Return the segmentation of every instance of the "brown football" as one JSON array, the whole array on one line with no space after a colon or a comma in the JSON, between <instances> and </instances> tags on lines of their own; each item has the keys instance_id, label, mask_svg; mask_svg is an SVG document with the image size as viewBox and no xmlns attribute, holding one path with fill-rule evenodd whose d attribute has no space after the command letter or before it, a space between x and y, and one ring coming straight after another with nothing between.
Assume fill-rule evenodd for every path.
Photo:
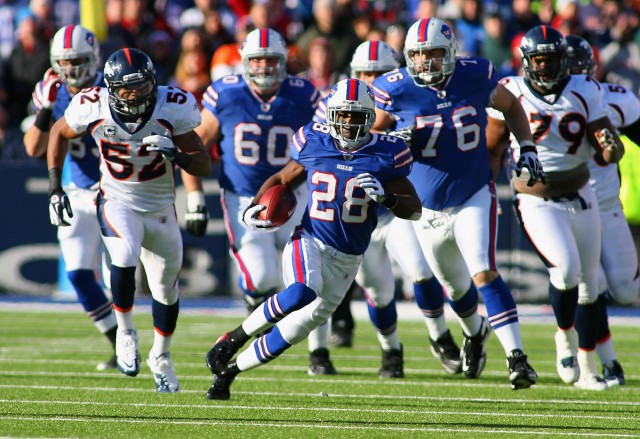
<instances>
[{"instance_id":1,"label":"brown football","mask_svg":"<svg viewBox=\"0 0 640 439\"><path fill-rule=\"evenodd\" d=\"M273 226L281 226L287 222L293 214L295 210L297 202L294 192L286 185L281 184L270 187L261 197L258 203L267 207L259 213L259 218L263 220L271 220Z\"/></svg>"}]
</instances>

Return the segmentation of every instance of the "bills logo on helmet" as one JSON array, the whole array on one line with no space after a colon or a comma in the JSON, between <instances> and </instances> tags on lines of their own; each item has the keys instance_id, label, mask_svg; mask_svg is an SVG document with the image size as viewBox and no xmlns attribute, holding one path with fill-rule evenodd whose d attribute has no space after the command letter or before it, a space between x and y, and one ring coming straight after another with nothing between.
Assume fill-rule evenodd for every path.
<instances>
[{"instance_id":1,"label":"bills logo on helmet","mask_svg":"<svg viewBox=\"0 0 640 439\"><path fill-rule=\"evenodd\" d=\"M441 29L441 32L443 36L449 40L451 40L453 36L453 32L452 31L449 27L448 25L444 24Z\"/></svg>"},{"instance_id":2,"label":"bills logo on helmet","mask_svg":"<svg viewBox=\"0 0 640 439\"><path fill-rule=\"evenodd\" d=\"M94 46L95 44L95 38L94 34L90 33L87 33L85 39L86 43L90 46Z\"/></svg>"}]
</instances>

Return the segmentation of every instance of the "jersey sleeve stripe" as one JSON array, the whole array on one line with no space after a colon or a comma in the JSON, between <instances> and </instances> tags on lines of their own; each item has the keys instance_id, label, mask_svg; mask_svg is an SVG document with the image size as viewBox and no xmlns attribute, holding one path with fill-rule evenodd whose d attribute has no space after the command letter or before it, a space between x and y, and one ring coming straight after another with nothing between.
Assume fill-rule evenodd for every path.
<instances>
[{"instance_id":1,"label":"jersey sleeve stripe","mask_svg":"<svg viewBox=\"0 0 640 439\"><path fill-rule=\"evenodd\" d=\"M300 128L294 136L292 140L292 143L297 150L300 151L302 150L303 146L306 142L306 139L304 135L303 128Z\"/></svg>"},{"instance_id":2,"label":"jersey sleeve stripe","mask_svg":"<svg viewBox=\"0 0 640 439\"><path fill-rule=\"evenodd\" d=\"M394 160L396 163L395 168L399 168L404 166L412 162L413 161L413 157L409 148L405 148L405 149L396 155L394 156Z\"/></svg>"},{"instance_id":3,"label":"jersey sleeve stripe","mask_svg":"<svg viewBox=\"0 0 640 439\"><path fill-rule=\"evenodd\" d=\"M492 62L489 62L488 65L488 78L489 80L492 79L493 74L495 70L493 65Z\"/></svg>"},{"instance_id":4,"label":"jersey sleeve stripe","mask_svg":"<svg viewBox=\"0 0 640 439\"><path fill-rule=\"evenodd\" d=\"M581 103L584 108L587 115L587 121L588 119L589 113L589 109L585 99L578 93L572 90L572 92Z\"/></svg>"},{"instance_id":5,"label":"jersey sleeve stripe","mask_svg":"<svg viewBox=\"0 0 640 439\"><path fill-rule=\"evenodd\" d=\"M621 108L617 105L615 104L609 103L609 105L619 116L621 120L621 124L620 125L621 127L625 127L626 125L625 118Z\"/></svg>"},{"instance_id":6,"label":"jersey sleeve stripe","mask_svg":"<svg viewBox=\"0 0 640 439\"><path fill-rule=\"evenodd\" d=\"M390 95L381 89L376 87L373 84L369 87L372 89L373 93L376 98L376 100L380 99L381 100L385 100L390 102Z\"/></svg>"},{"instance_id":7,"label":"jersey sleeve stripe","mask_svg":"<svg viewBox=\"0 0 640 439\"><path fill-rule=\"evenodd\" d=\"M87 132L91 135L93 135L93 133L95 130L96 129L105 122L105 119L101 119L94 122L87 127Z\"/></svg>"}]
</instances>

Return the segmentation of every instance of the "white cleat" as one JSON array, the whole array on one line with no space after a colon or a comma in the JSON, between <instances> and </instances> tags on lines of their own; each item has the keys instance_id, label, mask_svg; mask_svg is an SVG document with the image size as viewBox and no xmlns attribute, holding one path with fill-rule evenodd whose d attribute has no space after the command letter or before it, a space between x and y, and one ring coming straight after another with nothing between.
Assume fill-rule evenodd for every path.
<instances>
[{"instance_id":1,"label":"white cleat","mask_svg":"<svg viewBox=\"0 0 640 439\"><path fill-rule=\"evenodd\" d=\"M566 331L558 330L555 335L555 339L557 356L557 361L556 365L558 374L561 379L564 383L571 384L577 382L580 376L580 370L577 359L578 343L578 336L574 327Z\"/></svg>"},{"instance_id":2,"label":"white cleat","mask_svg":"<svg viewBox=\"0 0 640 439\"><path fill-rule=\"evenodd\" d=\"M118 331L116 338L116 347L117 367L120 372L129 376L135 377L139 373L140 367L140 358L138 348L138 336L137 332L134 328L133 330L126 330Z\"/></svg>"},{"instance_id":3,"label":"white cleat","mask_svg":"<svg viewBox=\"0 0 640 439\"><path fill-rule=\"evenodd\" d=\"M179 391L179 383L174 364L171 358L171 354L168 352L162 354L158 357L154 356L153 352L150 352L147 361L147 363L151 370L156 386L157 392L166 393Z\"/></svg>"},{"instance_id":4,"label":"white cleat","mask_svg":"<svg viewBox=\"0 0 640 439\"><path fill-rule=\"evenodd\" d=\"M588 375L581 378L573 384L574 386L580 389L584 390L597 391L601 391L608 390L608 386L606 382L600 377L596 375Z\"/></svg>"}]
</instances>

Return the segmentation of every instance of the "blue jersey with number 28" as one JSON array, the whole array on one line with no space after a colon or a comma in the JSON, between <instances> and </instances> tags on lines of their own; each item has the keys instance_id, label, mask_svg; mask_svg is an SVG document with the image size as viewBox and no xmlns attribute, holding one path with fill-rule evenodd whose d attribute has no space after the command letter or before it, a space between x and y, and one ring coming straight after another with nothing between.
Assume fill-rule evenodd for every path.
<instances>
[{"instance_id":1,"label":"blue jersey with number 28","mask_svg":"<svg viewBox=\"0 0 640 439\"><path fill-rule=\"evenodd\" d=\"M371 134L369 141L359 148L349 151L341 149L330 135L329 126L314 121L299 129L292 140L290 150L291 158L305 167L307 174L308 197L307 208L302 220L302 228L324 243L344 253L358 255L363 254L369 245L371 235L377 224L378 207L357 183L356 176L362 173L369 172L381 182L397 177L408 176L413 162L410 151L403 140L388 135Z\"/></svg>"}]
</instances>

